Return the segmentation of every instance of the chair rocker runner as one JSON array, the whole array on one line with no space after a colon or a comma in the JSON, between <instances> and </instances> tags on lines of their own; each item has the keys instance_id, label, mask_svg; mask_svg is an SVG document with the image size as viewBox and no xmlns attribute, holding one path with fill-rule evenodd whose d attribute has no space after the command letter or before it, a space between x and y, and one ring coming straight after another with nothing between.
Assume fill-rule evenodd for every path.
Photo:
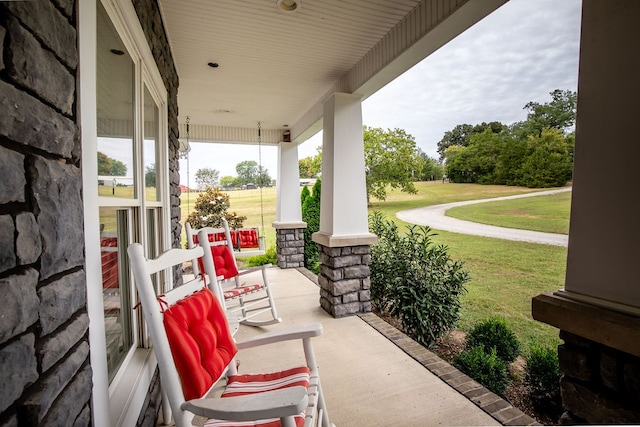
<instances>
[{"instance_id":1,"label":"chair rocker runner","mask_svg":"<svg viewBox=\"0 0 640 427\"><path fill-rule=\"evenodd\" d=\"M197 276L192 280L161 295L156 294L154 279L170 275L171 267L202 257L208 250L208 243L205 238L205 245L190 249L172 249L153 259L145 259L142 245L136 243L127 248L138 292L159 366L162 384L168 398L176 425L180 427L190 427L194 414L210 418L204 425L208 427L221 426L330 426L312 345L310 338L321 335L322 327L319 323L260 335L248 341L236 344L232 337L224 310L201 276ZM302 350L307 364L279 372L264 374L237 374L235 356L238 350L289 340L302 340ZM205 398L214 387L224 383L226 377L226 384L220 398Z\"/></svg>"},{"instance_id":2,"label":"chair rocker runner","mask_svg":"<svg viewBox=\"0 0 640 427\"><path fill-rule=\"evenodd\" d=\"M207 237L213 262L209 264L204 257L193 263L193 271L194 275L205 274L213 284L212 289L230 315L238 317L240 323L253 326L265 326L282 322L277 313L275 302L270 289L265 265L242 270L238 270L228 223L223 218L223 227L219 228L206 227L199 229L193 229L189 223L185 223L185 228L188 248L194 248L200 240L200 234ZM262 275L262 282L247 284L241 281L248 275L260 271ZM270 312L270 319L265 315L258 318L261 314Z\"/></svg>"}]
</instances>

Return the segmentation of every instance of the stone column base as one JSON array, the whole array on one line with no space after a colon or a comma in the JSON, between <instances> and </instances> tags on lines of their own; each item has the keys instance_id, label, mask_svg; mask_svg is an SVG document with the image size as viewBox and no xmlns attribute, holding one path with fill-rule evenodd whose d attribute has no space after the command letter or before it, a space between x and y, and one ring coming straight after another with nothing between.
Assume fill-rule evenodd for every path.
<instances>
[{"instance_id":1,"label":"stone column base","mask_svg":"<svg viewBox=\"0 0 640 427\"><path fill-rule=\"evenodd\" d=\"M304 228L276 228L277 266L283 269L304 267Z\"/></svg>"},{"instance_id":2,"label":"stone column base","mask_svg":"<svg viewBox=\"0 0 640 427\"><path fill-rule=\"evenodd\" d=\"M318 243L319 250L320 270L318 281L321 289L320 294L320 303L322 308L334 317L342 317L371 311L370 288L370 271L369 266L371 258L371 249L369 245L363 245L340 247L328 247Z\"/></svg>"},{"instance_id":3,"label":"stone column base","mask_svg":"<svg viewBox=\"0 0 640 427\"><path fill-rule=\"evenodd\" d=\"M565 342L558 347L559 368L564 373L561 382L561 391L563 406L566 412L560 420L561 424L640 424L640 316L570 298L568 292L559 291L552 294L542 294L535 297L532 302L532 312L534 319L547 323L560 329L560 337Z\"/></svg>"},{"instance_id":4,"label":"stone column base","mask_svg":"<svg viewBox=\"0 0 640 427\"><path fill-rule=\"evenodd\" d=\"M561 393L564 407L567 412L563 415L578 423L601 424L640 424L640 358L628 354L561 330L560 337L565 342L558 347L559 364L563 375L561 382Z\"/></svg>"}]
</instances>

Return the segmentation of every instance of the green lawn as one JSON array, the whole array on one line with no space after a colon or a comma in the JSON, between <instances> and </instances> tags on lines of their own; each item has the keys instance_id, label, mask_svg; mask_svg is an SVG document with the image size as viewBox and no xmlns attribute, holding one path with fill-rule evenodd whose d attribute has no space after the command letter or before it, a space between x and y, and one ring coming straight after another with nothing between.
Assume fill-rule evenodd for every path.
<instances>
[{"instance_id":1,"label":"green lawn","mask_svg":"<svg viewBox=\"0 0 640 427\"><path fill-rule=\"evenodd\" d=\"M447 245L453 258L463 260L472 280L467 285L467 293L464 298L459 328L469 331L476 321L497 315L504 316L522 342L525 353L532 342L553 346L560 343L557 329L533 320L531 316L531 298L541 293L557 290L564 286L566 248L463 235L435 230L438 235L433 238L437 243ZM408 225L394 217L397 211L423 206L465 200L479 199L531 192L528 188L433 182L417 183L418 194L410 195L391 190L386 201L373 200L370 210L380 210L389 218L402 225ZM248 217L245 226L261 226L260 209L260 190L229 191L231 202L231 210ZM275 231L270 225L275 219L275 207L276 195L275 188L263 189L264 215L267 245L275 244ZM188 214L187 195L182 193L182 218ZM548 205L556 204L554 198L534 197L533 199L547 200ZM191 193L189 207L192 211L196 195ZM543 211L551 212L554 208L543 206ZM569 197L567 192L560 197Z\"/></svg>"},{"instance_id":2,"label":"green lawn","mask_svg":"<svg viewBox=\"0 0 640 427\"><path fill-rule=\"evenodd\" d=\"M456 218L486 224L521 229L562 234L568 234L569 224L571 191L558 194L518 199L484 203L473 205L457 207L447 210L446 215Z\"/></svg>"}]
</instances>

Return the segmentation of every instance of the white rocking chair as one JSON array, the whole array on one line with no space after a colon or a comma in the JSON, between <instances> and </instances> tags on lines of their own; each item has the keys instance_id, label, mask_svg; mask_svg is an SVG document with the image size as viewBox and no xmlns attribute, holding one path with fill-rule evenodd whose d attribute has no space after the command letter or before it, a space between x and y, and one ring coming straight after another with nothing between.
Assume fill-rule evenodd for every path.
<instances>
[{"instance_id":1,"label":"white rocking chair","mask_svg":"<svg viewBox=\"0 0 640 427\"><path fill-rule=\"evenodd\" d=\"M263 326L272 325L282 321L277 314L276 305L269 286L266 268L270 265L265 265L242 270L238 269L229 228L227 222L223 217L223 227L219 228L206 227L199 229L193 229L189 223L185 223L186 238L188 248L194 248L200 240L200 235L206 236L206 240L212 257L212 262L207 264L206 257L193 263L193 273L196 275L205 273L214 285L212 289L230 316L237 316L241 323L252 326ZM245 276L258 271L262 274L261 282L247 284L242 281ZM270 312L270 319L265 316L258 318L261 314Z\"/></svg>"},{"instance_id":2,"label":"white rocking chair","mask_svg":"<svg viewBox=\"0 0 640 427\"><path fill-rule=\"evenodd\" d=\"M162 295L157 295L154 284L155 274L168 276L172 267L203 256L204 248L169 250L157 258L149 260L145 258L142 245L136 243L127 248L138 292L157 358L163 387L168 397L175 422L178 427L190 427L194 414L210 418L204 425L208 427L219 426L330 426L310 338L321 335L322 327L319 323L260 335L248 341L236 344L233 339L224 309L200 276ZM306 365L269 374L237 374L235 356L238 350L294 339L301 339ZM226 386L220 398L205 398L217 381L226 379Z\"/></svg>"}]
</instances>

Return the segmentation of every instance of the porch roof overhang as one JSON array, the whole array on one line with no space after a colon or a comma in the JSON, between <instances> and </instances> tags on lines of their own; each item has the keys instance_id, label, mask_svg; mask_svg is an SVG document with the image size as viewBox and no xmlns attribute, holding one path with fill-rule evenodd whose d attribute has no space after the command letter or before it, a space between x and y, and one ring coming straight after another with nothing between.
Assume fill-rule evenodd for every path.
<instances>
[{"instance_id":1,"label":"porch roof overhang","mask_svg":"<svg viewBox=\"0 0 640 427\"><path fill-rule=\"evenodd\" d=\"M206 142L255 143L257 122L262 126L262 144L277 144L283 141L283 132L289 129L291 142L302 143L322 128L323 101L334 92L344 92L358 95L365 99L509 0L297 0L299 7L296 11L287 13L280 10L276 0L159 0L160 6L180 81L178 96L181 137L186 134L185 118L190 117L190 140ZM208 63L217 63L218 67L212 68Z\"/></svg>"}]
</instances>

